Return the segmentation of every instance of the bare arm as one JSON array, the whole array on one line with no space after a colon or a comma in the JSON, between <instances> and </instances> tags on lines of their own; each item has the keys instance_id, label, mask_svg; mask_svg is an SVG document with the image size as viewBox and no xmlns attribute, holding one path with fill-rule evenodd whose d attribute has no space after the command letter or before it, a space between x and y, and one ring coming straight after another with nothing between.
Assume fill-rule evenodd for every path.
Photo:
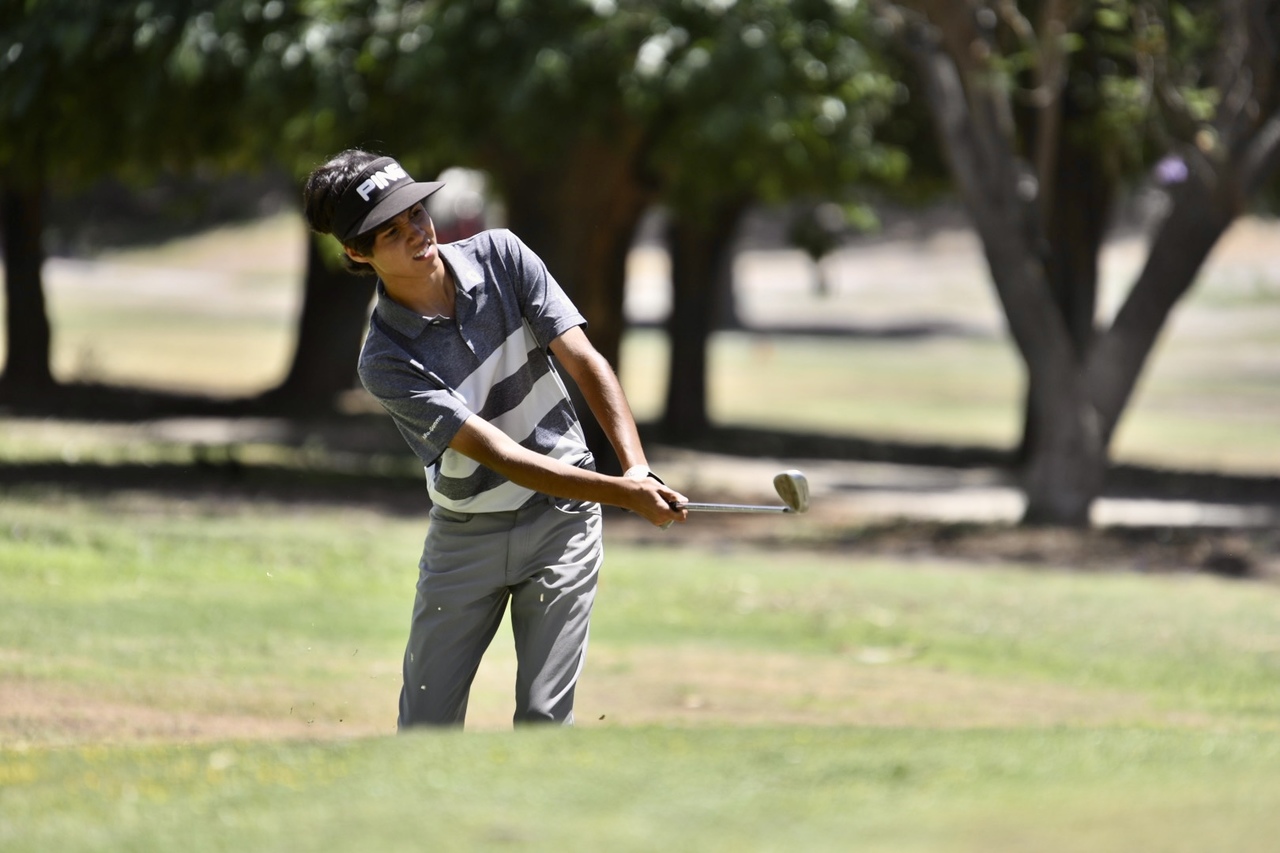
<instances>
[{"instance_id":1,"label":"bare arm","mask_svg":"<svg viewBox=\"0 0 1280 853\"><path fill-rule=\"evenodd\" d=\"M687 510L672 510L670 503L686 501L682 495L650 478L632 479L608 476L573 466L523 447L484 419L474 415L468 418L450 443L451 448L520 485L543 493L573 499L595 501L631 510L658 526L687 519Z\"/></svg>"},{"instance_id":2,"label":"bare arm","mask_svg":"<svg viewBox=\"0 0 1280 853\"><path fill-rule=\"evenodd\" d=\"M552 352L576 383L592 413L607 435L624 470L647 463L632 411L614 371L607 361L590 342L581 327L574 327L555 339L550 346Z\"/></svg>"}]
</instances>

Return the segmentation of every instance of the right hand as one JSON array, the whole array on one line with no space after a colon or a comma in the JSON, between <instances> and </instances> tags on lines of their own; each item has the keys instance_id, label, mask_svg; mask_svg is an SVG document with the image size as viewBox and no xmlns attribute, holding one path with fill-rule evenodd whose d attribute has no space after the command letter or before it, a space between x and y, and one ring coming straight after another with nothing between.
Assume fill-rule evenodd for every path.
<instances>
[{"instance_id":1,"label":"right hand","mask_svg":"<svg viewBox=\"0 0 1280 853\"><path fill-rule=\"evenodd\" d=\"M682 508L675 508L677 504L686 503L688 499L680 493L651 477L640 479L625 479L629 490L626 508L645 518L657 527L665 528L676 522L684 523L687 519L688 511Z\"/></svg>"}]
</instances>

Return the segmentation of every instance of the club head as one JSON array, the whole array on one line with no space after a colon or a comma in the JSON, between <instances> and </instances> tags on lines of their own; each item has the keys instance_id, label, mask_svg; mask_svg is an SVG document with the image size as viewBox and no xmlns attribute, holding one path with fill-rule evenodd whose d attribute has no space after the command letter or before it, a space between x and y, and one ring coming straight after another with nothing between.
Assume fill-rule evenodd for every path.
<instances>
[{"instance_id":1,"label":"club head","mask_svg":"<svg viewBox=\"0 0 1280 853\"><path fill-rule=\"evenodd\" d=\"M791 511L797 513L803 513L808 510L810 497L808 481L804 474L798 470L791 469L780 473L775 476L773 482L778 495Z\"/></svg>"}]
</instances>

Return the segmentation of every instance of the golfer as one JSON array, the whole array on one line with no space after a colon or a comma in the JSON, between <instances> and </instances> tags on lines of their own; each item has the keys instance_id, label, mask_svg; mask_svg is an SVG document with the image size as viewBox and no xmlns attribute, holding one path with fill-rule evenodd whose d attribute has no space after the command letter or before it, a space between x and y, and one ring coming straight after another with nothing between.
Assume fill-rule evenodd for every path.
<instances>
[{"instance_id":1,"label":"golfer","mask_svg":"<svg viewBox=\"0 0 1280 853\"><path fill-rule=\"evenodd\" d=\"M509 603L517 657L515 722L573 723L574 690L584 663L590 616L602 557L602 502L627 509L662 527L688 515L671 504L686 500L651 474L628 403L614 373L583 332L585 321L537 256L508 230L490 230L456 243L440 244L423 202L442 183L414 181L394 159L349 149L313 171L304 188L305 213L311 228L341 241L349 268L378 276L376 303L359 362L360 380L384 407L424 466L432 505L404 662L398 726L463 725L472 681ZM551 356L575 381L626 471L620 478L597 473L579 420Z\"/></svg>"}]
</instances>

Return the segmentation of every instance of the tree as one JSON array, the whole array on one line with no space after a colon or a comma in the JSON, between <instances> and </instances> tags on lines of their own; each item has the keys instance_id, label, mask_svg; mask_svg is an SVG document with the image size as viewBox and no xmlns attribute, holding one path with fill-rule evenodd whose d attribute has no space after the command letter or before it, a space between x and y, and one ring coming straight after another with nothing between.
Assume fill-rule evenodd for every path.
<instances>
[{"instance_id":1,"label":"tree","mask_svg":"<svg viewBox=\"0 0 1280 853\"><path fill-rule=\"evenodd\" d=\"M43 213L43 185L40 181L28 182L15 175L6 175L0 182L0 224L4 257L7 356L4 371L0 378L0 398L23 399L40 396L53 385L50 367L51 330L45 308L41 271L44 260L42 237Z\"/></svg>"},{"instance_id":2,"label":"tree","mask_svg":"<svg viewBox=\"0 0 1280 853\"><path fill-rule=\"evenodd\" d=\"M611 276L621 282L631 233L650 196L629 174L634 160L627 130L609 123L619 116L615 83L617 44L628 24L599 18L589 5L569 0L532 4L516 2L399 2L395 0L315 0L305 5L302 24L271 36L283 49L281 63L308 82L285 103L274 94L270 79L248 93L245 111L278 130L273 152L300 176L338 149L359 146L395 154L412 172L426 178L453 164L488 170L505 194L511 224L544 258L587 316L597 346L615 361L621 334L621 289L603 285ZM299 335L291 372L267 397L271 403L322 407L351 383L372 283L338 271L322 243L310 246Z\"/></svg>"},{"instance_id":3,"label":"tree","mask_svg":"<svg viewBox=\"0 0 1280 853\"><path fill-rule=\"evenodd\" d=\"M313 0L300 9L300 18L273 29L262 45L278 52L278 62L263 65L241 108L250 121L272 135L262 146L264 156L283 164L300 183L312 168L337 151L379 138L388 144L411 140L406 123L369 96L376 79L377 59L405 28L400 13L389 4L368 0ZM303 276L303 291L291 366L280 384L263 395L260 404L293 412L329 410L338 396L350 390L356 380L356 365L373 291L373 280L346 271L339 251L328 236L308 234Z\"/></svg>"},{"instance_id":4,"label":"tree","mask_svg":"<svg viewBox=\"0 0 1280 853\"><path fill-rule=\"evenodd\" d=\"M587 317L592 341L616 366L622 334L625 263L639 218L656 201L671 209L677 304L670 329L674 351L668 424L685 436L705 424L705 352L712 281L740 213L753 200L780 201L797 192L839 194L864 174L902 166L872 139L871 129L898 90L853 38L861 16L855 5L818 0L795 3L772 0L733 3L548 0L503 2L416 4L417 20L401 19L400 47L408 38L414 49L384 52L371 110L393 104L398 117L425 115L424 125L412 125L430 159L482 168L505 196L511 227L541 255Z\"/></svg>"},{"instance_id":5,"label":"tree","mask_svg":"<svg viewBox=\"0 0 1280 853\"><path fill-rule=\"evenodd\" d=\"M31 398L46 393L54 384L50 363L51 331L45 308L42 282L44 207L51 168L62 168L71 154L71 141L83 138L71 126L76 113L71 93L74 77L90 70L83 88L107 95L94 87L122 83L122 64L113 61L120 36L119 19L94 9L71 24L55 25L54 4L47 3L22 8L8 3L0 13L0 116L0 183L5 261L7 358L0 387L8 398ZM90 140L89 159L100 156L94 142L110 144L110 140Z\"/></svg>"},{"instance_id":6,"label":"tree","mask_svg":"<svg viewBox=\"0 0 1280 853\"><path fill-rule=\"evenodd\" d=\"M129 75L164 66L163 112L128 102L117 105L171 163L280 161L300 177L329 153L357 144L393 152L424 177L448 165L478 166L491 174L506 199L511 224L544 258L587 315L593 340L615 365L622 333L625 263L638 217L656 200L669 198L685 237L677 254L682 298L708 282L685 258L713 264L718 253L693 244L710 233L730 235L736 214L752 199L778 200L797 187L830 192L879 151L856 132L867 118L862 106L892 88L883 77L872 86L865 56L848 36L849 6L820 0L795 4L765 0L737 4L668 2L583 3L576 0L417 3L392 0L312 0L293 11L283 4L243 5L212 1L195 5L118 5L110 19L115 43L152 46L145 56L119 49L107 52ZM349 386L371 286L340 273L320 242L309 247L304 300L292 369L268 401L321 407ZM702 312L689 311L694 338L679 343L701 362L705 340ZM703 390L675 382L675 393L705 413ZM57 27L61 18L47 15L31 27ZM128 152L117 152L103 163L128 164Z\"/></svg>"},{"instance_id":7,"label":"tree","mask_svg":"<svg viewBox=\"0 0 1280 853\"><path fill-rule=\"evenodd\" d=\"M592 341L615 366L622 333L622 285L632 235L641 215L655 197L655 188L638 169L649 142L644 119L626 101L621 84L659 13L657 5L634 2L592 4L574 0L447 2L417 5L421 13L408 32L420 35L412 51L398 53L390 61L377 97L401 116L422 116L412 131L438 162L477 167L489 173L505 201L511 226L544 260L587 318Z\"/></svg>"},{"instance_id":8,"label":"tree","mask_svg":"<svg viewBox=\"0 0 1280 853\"><path fill-rule=\"evenodd\" d=\"M877 131L890 115L901 88L866 44L874 38L860 5L822 2L754 2L714 7L675 3L663 10L668 24L656 31L641 53L634 78L635 98L651 104L653 145L646 164L669 211L673 301L667 328L671 344L670 372L662 427L665 434L686 439L707 428L707 349L722 284L729 282L730 251L739 219L754 203L779 204L798 197L837 199L857 208L857 192L872 183L893 183L904 173L907 160L897 148L877 142Z\"/></svg>"},{"instance_id":9,"label":"tree","mask_svg":"<svg viewBox=\"0 0 1280 853\"><path fill-rule=\"evenodd\" d=\"M202 163L241 167L256 162L267 133L262 125L238 119L237 109L262 70L282 67L267 35L296 21L282 3L263 6L218 0L148 0L144 2L89 3L72 0L32 0L4 5L0 18L0 181L3 185L8 358L1 388L12 398L40 397L55 386L49 366L50 329L43 302L42 271L43 198L50 189L69 191L107 173L140 183L165 170L185 170Z\"/></svg>"},{"instance_id":10,"label":"tree","mask_svg":"<svg viewBox=\"0 0 1280 853\"><path fill-rule=\"evenodd\" d=\"M335 398L351 389L356 379L356 367L369 306L375 290L372 279L355 275L345 270L327 237L308 235L303 273L301 309L296 322L296 337L290 368L281 383L264 394L260 402L268 407L294 411L326 411L332 408Z\"/></svg>"},{"instance_id":11,"label":"tree","mask_svg":"<svg viewBox=\"0 0 1280 853\"><path fill-rule=\"evenodd\" d=\"M995 288L1028 373L1027 430L1022 476L1027 502L1024 522L1084 526L1105 482L1110 442L1160 330L1176 302L1187 292L1216 240L1264 186L1280 161L1280 3L1275 0L1223 0L1217 3L1059 0L1023 2L912 0L876 3L881 22L896 31L912 56L957 188L983 243ZM1095 316L1098 254L1116 192L1161 157L1186 171L1172 176L1169 211L1153 235L1148 259L1111 325L1100 329Z\"/></svg>"}]
</instances>

